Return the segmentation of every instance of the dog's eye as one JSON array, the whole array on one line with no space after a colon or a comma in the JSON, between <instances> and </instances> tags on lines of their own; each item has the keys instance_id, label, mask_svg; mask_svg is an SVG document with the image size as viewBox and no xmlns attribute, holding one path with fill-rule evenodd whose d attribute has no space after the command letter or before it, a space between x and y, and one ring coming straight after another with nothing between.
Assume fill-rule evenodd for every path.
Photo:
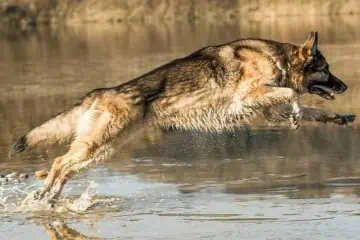
<instances>
[{"instance_id":1,"label":"dog's eye","mask_svg":"<svg viewBox=\"0 0 360 240\"><path fill-rule=\"evenodd\" d=\"M316 69L312 63L311 62L306 64L305 64L304 68L305 72L316 72Z\"/></svg>"},{"instance_id":2,"label":"dog's eye","mask_svg":"<svg viewBox=\"0 0 360 240\"><path fill-rule=\"evenodd\" d=\"M328 73L329 71L329 65L327 65L325 66L320 69L318 70L320 71L324 71L322 72Z\"/></svg>"}]
</instances>

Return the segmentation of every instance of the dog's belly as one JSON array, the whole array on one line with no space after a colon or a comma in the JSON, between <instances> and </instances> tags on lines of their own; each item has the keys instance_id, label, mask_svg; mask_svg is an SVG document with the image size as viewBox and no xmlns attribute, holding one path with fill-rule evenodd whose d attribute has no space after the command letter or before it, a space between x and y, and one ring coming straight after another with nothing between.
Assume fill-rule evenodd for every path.
<instances>
[{"instance_id":1,"label":"dog's belly","mask_svg":"<svg viewBox=\"0 0 360 240\"><path fill-rule=\"evenodd\" d=\"M165 115L156 121L161 127L179 129L192 130L209 131L216 132L226 130L232 130L235 126L247 123L251 120L258 117L261 113L257 110L242 106L237 108L236 111L230 108L223 109L207 108L190 108L186 110L182 111L173 112L169 114Z\"/></svg>"}]
</instances>

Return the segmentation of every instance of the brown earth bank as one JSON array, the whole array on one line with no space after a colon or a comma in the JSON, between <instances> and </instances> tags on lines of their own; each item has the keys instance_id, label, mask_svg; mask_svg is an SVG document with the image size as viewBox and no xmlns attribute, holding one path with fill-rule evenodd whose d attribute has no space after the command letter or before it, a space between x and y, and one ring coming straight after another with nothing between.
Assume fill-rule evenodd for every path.
<instances>
[{"instance_id":1,"label":"brown earth bank","mask_svg":"<svg viewBox=\"0 0 360 240\"><path fill-rule=\"evenodd\" d=\"M309 0L297 0L293 1L287 0L203 0L199 1L195 0L87 0L2 0L0 3L0 19L3 21L14 21L23 24L36 22L51 23L63 22L72 23L97 22L125 22L132 21L149 22L167 20L192 20L203 19L217 21L224 21L241 18L252 19L273 18L289 16L327 16L332 17L338 15L353 15L360 14L360 3L356 0L319 0L315 1Z\"/></svg>"}]
</instances>

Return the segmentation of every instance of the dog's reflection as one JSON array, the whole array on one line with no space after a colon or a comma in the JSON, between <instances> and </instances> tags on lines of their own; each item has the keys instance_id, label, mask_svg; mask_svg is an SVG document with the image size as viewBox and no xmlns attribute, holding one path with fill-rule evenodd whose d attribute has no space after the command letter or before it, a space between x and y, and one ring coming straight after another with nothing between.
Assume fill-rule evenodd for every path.
<instances>
[{"instance_id":1,"label":"dog's reflection","mask_svg":"<svg viewBox=\"0 0 360 240\"><path fill-rule=\"evenodd\" d=\"M55 222L43 224L46 229L48 235L50 240L89 240L100 239L100 238L88 236L79 232L78 231L71 228L64 222L60 221L55 221Z\"/></svg>"}]
</instances>

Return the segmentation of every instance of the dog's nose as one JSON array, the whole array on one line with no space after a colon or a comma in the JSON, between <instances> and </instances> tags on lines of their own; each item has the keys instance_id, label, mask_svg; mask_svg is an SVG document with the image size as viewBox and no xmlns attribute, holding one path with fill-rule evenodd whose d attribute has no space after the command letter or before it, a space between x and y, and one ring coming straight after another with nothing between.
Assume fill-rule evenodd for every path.
<instances>
[{"instance_id":1,"label":"dog's nose","mask_svg":"<svg viewBox=\"0 0 360 240\"><path fill-rule=\"evenodd\" d=\"M347 85L338 78L332 74L330 72L330 79L329 83L332 85L332 89L337 93L342 93L347 90Z\"/></svg>"},{"instance_id":2,"label":"dog's nose","mask_svg":"<svg viewBox=\"0 0 360 240\"><path fill-rule=\"evenodd\" d=\"M339 91L342 92L346 91L348 87L346 86L348 85L342 84L341 84L339 88Z\"/></svg>"},{"instance_id":3,"label":"dog's nose","mask_svg":"<svg viewBox=\"0 0 360 240\"><path fill-rule=\"evenodd\" d=\"M335 82L337 83L333 83L332 89L337 93L340 94L347 90L348 86L347 88L347 85L342 82Z\"/></svg>"}]
</instances>

